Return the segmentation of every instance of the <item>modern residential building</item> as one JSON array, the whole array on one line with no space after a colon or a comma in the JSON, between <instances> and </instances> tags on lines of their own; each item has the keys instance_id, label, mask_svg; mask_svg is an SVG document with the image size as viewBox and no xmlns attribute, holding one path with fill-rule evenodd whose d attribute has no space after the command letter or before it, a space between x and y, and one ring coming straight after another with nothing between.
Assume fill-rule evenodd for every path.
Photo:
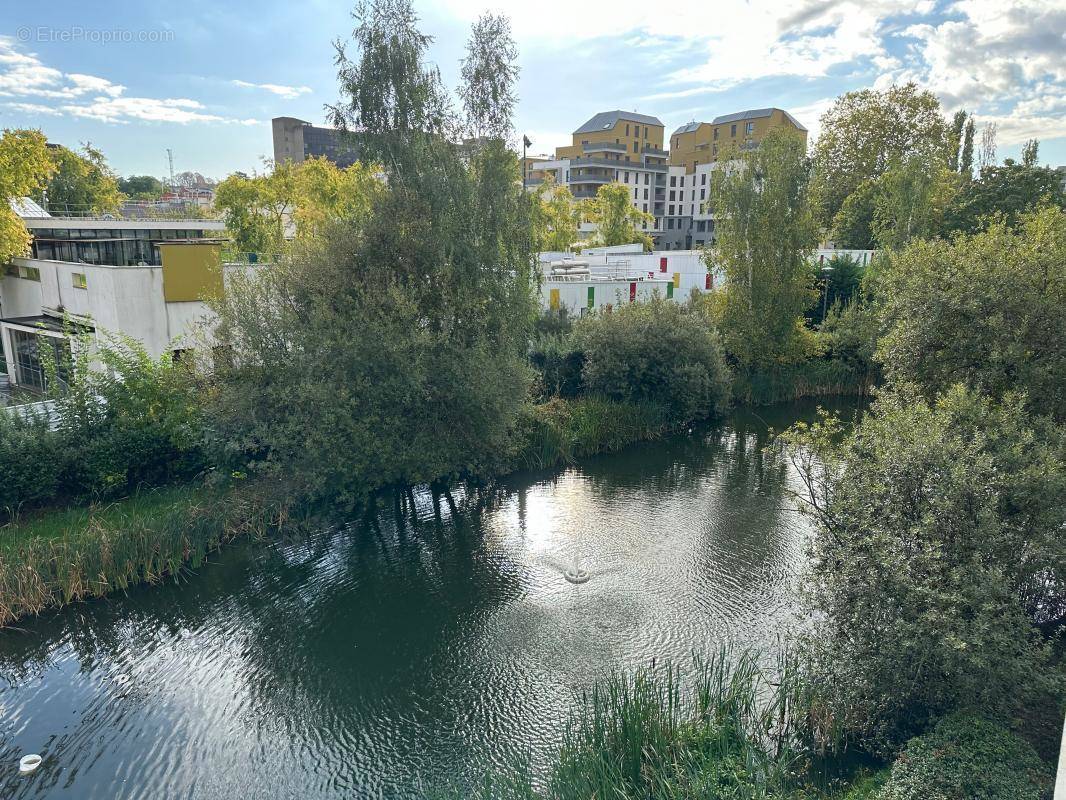
<instances>
[{"instance_id":1,"label":"modern residential building","mask_svg":"<svg viewBox=\"0 0 1066 800\"><path fill-rule=\"evenodd\" d=\"M288 161L299 163L310 157L324 157L338 166L344 168L352 165L358 158L357 149L344 132L334 128L318 126L293 117L278 117L272 119L272 129L274 161L278 164Z\"/></svg>"},{"instance_id":2,"label":"modern residential building","mask_svg":"<svg viewBox=\"0 0 1066 800\"><path fill-rule=\"evenodd\" d=\"M603 185L615 182L623 184L630 193L632 206L653 216L655 221L643 225L658 247L661 231L659 219L664 212L668 152L663 149L664 126L658 118L633 112L616 110L598 113L572 133L572 144L556 148L554 159L535 164L526 185L535 187L549 172L558 185L566 185L577 199L592 198ZM593 226L587 222L580 227L583 234L591 234Z\"/></svg>"},{"instance_id":3,"label":"modern residential building","mask_svg":"<svg viewBox=\"0 0 1066 800\"><path fill-rule=\"evenodd\" d=\"M788 112L778 108L762 108L719 116L708 122L691 122L678 128L670 137L670 153L669 164L684 167L687 172L693 172L698 166L716 162L732 153L740 152L757 147L765 135L774 128L787 128L801 135L806 144L807 129Z\"/></svg>"},{"instance_id":4,"label":"modern residential building","mask_svg":"<svg viewBox=\"0 0 1066 800\"><path fill-rule=\"evenodd\" d=\"M216 238L223 234L223 222L214 220L74 218L52 216L24 202L15 206L32 235L31 254L3 266L0 275L0 342L9 383L31 390L45 389L45 376L39 348L51 347L62 363L70 356L73 334L99 335L103 330L127 335L141 342L153 357L189 346L185 342L211 314L206 299L222 290L227 267L221 264L221 246Z\"/></svg>"}]
</instances>

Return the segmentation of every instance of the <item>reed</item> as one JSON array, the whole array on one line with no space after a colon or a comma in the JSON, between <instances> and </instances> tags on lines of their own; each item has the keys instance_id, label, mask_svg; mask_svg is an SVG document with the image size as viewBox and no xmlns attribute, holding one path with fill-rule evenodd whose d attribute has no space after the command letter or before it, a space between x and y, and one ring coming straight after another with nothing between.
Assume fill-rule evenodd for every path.
<instances>
[{"instance_id":1,"label":"reed","mask_svg":"<svg viewBox=\"0 0 1066 800\"><path fill-rule=\"evenodd\" d=\"M0 528L0 627L20 618L83 599L99 596L140 583L153 583L178 574L184 567L199 568L208 554L241 536L262 534L280 528L286 521L285 509L256 492L214 489L188 486L143 492L126 500L104 506L50 513L25 524Z\"/></svg>"},{"instance_id":2,"label":"reed","mask_svg":"<svg viewBox=\"0 0 1066 800\"><path fill-rule=\"evenodd\" d=\"M783 366L767 370L756 370L746 373L738 372L733 383L734 399L738 404L767 405L810 397L849 395L863 396L868 394L874 382L874 377L841 361L813 359L798 364Z\"/></svg>"}]
</instances>

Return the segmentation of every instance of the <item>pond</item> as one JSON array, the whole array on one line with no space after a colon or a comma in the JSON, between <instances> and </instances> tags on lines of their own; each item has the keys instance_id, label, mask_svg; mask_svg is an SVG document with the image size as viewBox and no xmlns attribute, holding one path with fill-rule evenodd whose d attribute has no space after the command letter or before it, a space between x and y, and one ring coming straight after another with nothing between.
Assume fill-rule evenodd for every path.
<instances>
[{"instance_id":1,"label":"pond","mask_svg":"<svg viewBox=\"0 0 1066 800\"><path fill-rule=\"evenodd\" d=\"M720 424L550 472L512 476L491 492L454 492L455 505L417 492L367 520L280 545L245 542L214 557L211 564L174 582L76 605L0 632L0 796L7 798L421 797L434 786L468 783L488 771L528 757L539 771L548 766L576 697L608 672L667 662L689 664L694 654L716 652L722 644L773 646L777 636L802 624L792 598L810 530L787 496L797 482L787 461L764 457L768 426L780 430L796 419L814 417L813 403L738 412ZM29 777L18 776L18 758L25 753L41 753L45 763ZM587 583L573 586L563 577L576 558L592 575Z\"/></svg>"}]
</instances>

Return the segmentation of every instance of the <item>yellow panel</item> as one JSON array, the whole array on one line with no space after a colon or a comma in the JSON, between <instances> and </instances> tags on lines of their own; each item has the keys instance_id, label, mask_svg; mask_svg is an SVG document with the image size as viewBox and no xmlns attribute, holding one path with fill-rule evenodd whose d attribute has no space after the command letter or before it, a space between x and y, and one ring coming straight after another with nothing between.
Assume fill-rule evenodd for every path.
<instances>
[{"instance_id":1,"label":"yellow panel","mask_svg":"<svg viewBox=\"0 0 1066 800\"><path fill-rule=\"evenodd\" d=\"M556 288L552 288L550 291L550 309L554 310L558 310L560 305L560 290Z\"/></svg>"},{"instance_id":2,"label":"yellow panel","mask_svg":"<svg viewBox=\"0 0 1066 800\"><path fill-rule=\"evenodd\" d=\"M673 284L675 288L680 288L681 273L676 271L673 275Z\"/></svg>"},{"instance_id":3,"label":"yellow panel","mask_svg":"<svg viewBox=\"0 0 1066 800\"><path fill-rule=\"evenodd\" d=\"M162 264L164 298L168 302L180 302L199 301L221 296L223 291L220 245L209 243L192 243L188 244L159 244Z\"/></svg>"}]
</instances>

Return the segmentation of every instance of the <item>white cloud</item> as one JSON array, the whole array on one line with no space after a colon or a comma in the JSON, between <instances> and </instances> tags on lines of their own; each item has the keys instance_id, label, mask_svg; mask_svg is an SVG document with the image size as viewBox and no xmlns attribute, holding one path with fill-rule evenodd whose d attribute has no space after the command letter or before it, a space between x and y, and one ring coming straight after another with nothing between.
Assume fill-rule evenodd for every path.
<instances>
[{"instance_id":1,"label":"white cloud","mask_svg":"<svg viewBox=\"0 0 1066 800\"><path fill-rule=\"evenodd\" d=\"M102 77L80 73L65 73L44 64L35 53L23 53L11 37L0 36L0 96L24 98L28 101L55 100L55 104L49 105L39 102L7 102L5 106L19 112L54 116L67 115L110 123L126 123L133 121L176 123L215 123L258 124L257 120L238 120L211 113L198 101L187 98L154 98L125 96L126 87Z\"/></svg>"},{"instance_id":2,"label":"white cloud","mask_svg":"<svg viewBox=\"0 0 1066 800\"><path fill-rule=\"evenodd\" d=\"M274 94L285 99L295 99L301 95L312 92L312 88L305 86L291 86L266 83L259 84L240 80L233 80L232 83L237 86L244 88L260 89Z\"/></svg>"}]
</instances>

